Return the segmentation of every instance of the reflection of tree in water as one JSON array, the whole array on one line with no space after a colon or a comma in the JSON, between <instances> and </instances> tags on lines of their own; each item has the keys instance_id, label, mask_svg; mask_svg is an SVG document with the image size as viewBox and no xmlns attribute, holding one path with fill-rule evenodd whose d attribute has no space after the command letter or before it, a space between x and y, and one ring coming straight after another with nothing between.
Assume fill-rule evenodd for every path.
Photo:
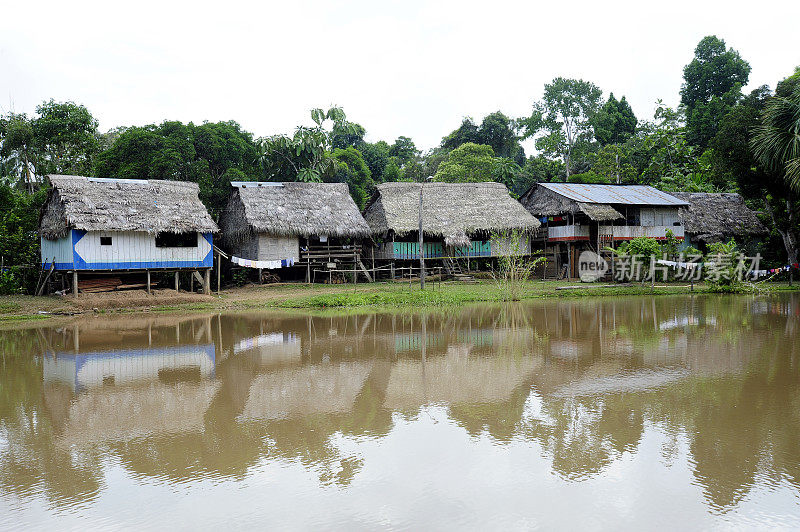
<instances>
[{"instance_id":1,"label":"reflection of tree in water","mask_svg":"<svg viewBox=\"0 0 800 532\"><path fill-rule=\"evenodd\" d=\"M3 359L0 372L0 437L6 444L0 448L0 491L23 497L42 491L51 501L67 501L73 504L90 500L98 495L102 487L102 465L98 453L82 452L74 456L67 450L58 448L53 439L53 424L43 412L48 411L45 402L47 396L42 383L42 344L40 334L35 328L0 335L0 350ZM64 392L56 388L50 392L55 393Z\"/></svg>"},{"instance_id":2,"label":"reflection of tree in water","mask_svg":"<svg viewBox=\"0 0 800 532\"><path fill-rule=\"evenodd\" d=\"M179 341L213 341L217 351L214 381L180 383L189 391L213 385L212 395L195 428L78 445L64 448L66 439L75 392L56 383L42 384L42 333L35 330L0 335L5 354L0 402L0 437L9 444L0 449L0 490L24 496L42 490L53 500L67 505L95 497L102 488L102 458L111 452L134 474L180 482L204 477L242 479L253 468L273 459L297 462L316 472L322 484L348 485L365 465L363 456L342 449L337 440L342 436L381 438L393 431L392 413L401 412L411 417L430 404L445 404L449 416L472 437L488 436L499 446L536 441L560 478L578 481L600 474L626 453L636 453L647 428L663 433L665 462L675 461L686 438L694 476L713 509L732 508L765 478L784 479L800 490L800 468L797 436L800 432L800 368L795 340L797 319L786 315L798 306L794 296L782 307L745 298L695 298L565 301L528 305L487 306L414 315L381 314L356 316L212 318L209 322L152 327L147 340L165 345ZM298 338L296 353L285 346L234 352L242 340L276 331ZM297 392L307 375L333 383L330 394ZM267 400L288 393L281 409ZM100 388L88 392L102 397L110 391ZM102 329L93 333L100 343Z\"/></svg>"}]
</instances>

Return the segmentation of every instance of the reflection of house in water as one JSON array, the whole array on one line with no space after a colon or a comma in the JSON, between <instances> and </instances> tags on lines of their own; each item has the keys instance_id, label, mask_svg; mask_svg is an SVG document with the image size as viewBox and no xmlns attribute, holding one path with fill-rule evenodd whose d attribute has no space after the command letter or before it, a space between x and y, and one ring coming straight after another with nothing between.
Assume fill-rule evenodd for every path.
<instances>
[{"instance_id":1,"label":"reflection of house in water","mask_svg":"<svg viewBox=\"0 0 800 532\"><path fill-rule=\"evenodd\" d=\"M43 378L45 385L56 382L67 384L76 392L96 386L130 384L140 381L154 380L169 381L188 377L207 378L213 377L215 364L215 346L211 344L135 349L102 352L74 353L57 353L53 356L45 356L43 362Z\"/></svg>"},{"instance_id":2,"label":"reflection of house in water","mask_svg":"<svg viewBox=\"0 0 800 532\"><path fill-rule=\"evenodd\" d=\"M372 361L360 361L304 366L293 368L284 368L258 376L253 381L249 389L249 395L241 414L237 419L243 421L258 419L266 420L348 412L352 410L356 397L361 390L372 368Z\"/></svg>"},{"instance_id":3,"label":"reflection of house in water","mask_svg":"<svg viewBox=\"0 0 800 532\"><path fill-rule=\"evenodd\" d=\"M203 429L203 416L218 386L214 380L217 354L210 329L210 317L195 318L135 319L91 322L83 328L77 327L55 331L45 338L50 346L43 358L42 370L44 402L57 433L59 444L65 446L113 441L126 441L157 433L197 431ZM114 350L104 350L99 347L110 344L120 346ZM181 343L181 334L185 342L206 340L210 343Z\"/></svg>"}]
</instances>

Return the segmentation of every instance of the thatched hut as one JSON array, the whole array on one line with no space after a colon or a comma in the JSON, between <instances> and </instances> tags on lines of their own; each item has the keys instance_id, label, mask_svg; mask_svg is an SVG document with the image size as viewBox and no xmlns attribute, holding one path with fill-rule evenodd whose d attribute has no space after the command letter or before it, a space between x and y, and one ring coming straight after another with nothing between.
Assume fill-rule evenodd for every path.
<instances>
[{"instance_id":1,"label":"thatched hut","mask_svg":"<svg viewBox=\"0 0 800 532\"><path fill-rule=\"evenodd\" d=\"M50 175L49 179L52 187L40 217L41 258L42 268L66 271L111 271L205 269L207 274L213 265L212 234L219 230L199 198L199 188L196 183L152 180L123 180L61 175Z\"/></svg>"},{"instance_id":2,"label":"thatched hut","mask_svg":"<svg viewBox=\"0 0 800 532\"><path fill-rule=\"evenodd\" d=\"M677 192L672 195L688 203L688 207L680 210L680 217L684 227L687 242L695 246L702 246L717 242L733 239L741 240L763 236L767 234L768 230L758 218L757 214L746 206L744 200L741 195L734 193L701 193Z\"/></svg>"},{"instance_id":3,"label":"thatched hut","mask_svg":"<svg viewBox=\"0 0 800 532\"><path fill-rule=\"evenodd\" d=\"M365 218L375 236L384 241L377 247L376 256L385 259L415 259L419 257L418 234L419 227L420 195L422 195L422 222L424 237L424 256L429 259L449 256L464 257L497 257L507 242L502 239L491 239L492 235L519 230L525 235L519 244L520 252L530 253L530 236L542 225L511 197L504 184L491 182L471 183L424 183L397 182L378 185L377 195L366 209Z\"/></svg>"},{"instance_id":4,"label":"thatched hut","mask_svg":"<svg viewBox=\"0 0 800 532\"><path fill-rule=\"evenodd\" d=\"M359 241L370 236L370 230L351 196L347 185L342 183L264 182L234 182L227 206L220 220L224 244L234 256L258 263L258 267L275 268L293 265L305 265L310 268L311 263L334 264L339 261L358 263L360 259Z\"/></svg>"}]
</instances>

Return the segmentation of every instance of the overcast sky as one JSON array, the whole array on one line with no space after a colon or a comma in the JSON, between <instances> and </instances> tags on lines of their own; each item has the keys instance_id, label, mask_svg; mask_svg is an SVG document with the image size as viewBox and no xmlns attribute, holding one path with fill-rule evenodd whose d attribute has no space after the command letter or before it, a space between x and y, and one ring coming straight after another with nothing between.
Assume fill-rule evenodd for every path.
<instances>
[{"instance_id":1,"label":"overcast sky","mask_svg":"<svg viewBox=\"0 0 800 532\"><path fill-rule=\"evenodd\" d=\"M350 2L312 1L243 3L232 1L176 5L172 2L59 2L11 2L2 7L3 23L0 33L0 111L32 112L43 99L70 100L86 105L98 120L102 131L122 125L142 125L170 119L193 122L235 120L257 136L292 131L297 124L308 122L311 107L342 106L350 119L365 126L370 141L408 135L424 150L435 145L467 115L478 120L497 109L513 117L529 114L532 102L541 97L544 84L557 76L583 78L618 96L626 95L638 118L651 118L656 99L677 105L683 65L690 61L697 42L705 35L717 34L751 63L750 87L776 83L800 64L799 0L753 3L690 1L648 2L538 2L482 1L424 2L411 0Z\"/></svg>"}]
</instances>

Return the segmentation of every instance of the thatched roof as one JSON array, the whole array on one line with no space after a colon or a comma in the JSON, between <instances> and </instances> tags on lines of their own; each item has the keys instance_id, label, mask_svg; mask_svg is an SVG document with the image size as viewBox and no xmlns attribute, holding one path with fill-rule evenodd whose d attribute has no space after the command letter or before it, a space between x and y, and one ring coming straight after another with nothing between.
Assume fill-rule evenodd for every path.
<instances>
[{"instance_id":1,"label":"thatched roof","mask_svg":"<svg viewBox=\"0 0 800 532\"><path fill-rule=\"evenodd\" d=\"M578 209L585 214L591 219L597 221L609 221L623 218L624 216L608 204L592 203L588 203L578 202Z\"/></svg>"},{"instance_id":2,"label":"thatched roof","mask_svg":"<svg viewBox=\"0 0 800 532\"><path fill-rule=\"evenodd\" d=\"M273 183L235 182L220 224L226 241L233 242L243 240L253 233L265 233L277 236L328 236L340 238L356 238L369 236L371 232L349 192L347 183L315 183L293 182Z\"/></svg>"},{"instance_id":3,"label":"thatched roof","mask_svg":"<svg viewBox=\"0 0 800 532\"><path fill-rule=\"evenodd\" d=\"M513 230L534 231L540 227L540 222L524 209L521 204L511 197L505 185L491 182L481 183L433 183L423 184L423 230L426 235L436 238L443 238L446 245L465 245L469 243L469 236L479 233ZM365 217L374 234L385 234L392 231L401 236L418 230L420 183L398 182L378 185L378 195L366 211Z\"/></svg>"},{"instance_id":4,"label":"thatched roof","mask_svg":"<svg viewBox=\"0 0 800 532\"><path fill-rule=\"evenodd\" d=\"M758 218L755 212L749 209L740 195L735 193L703 193L675 192L672 195L689 203L688 209L682 209L680 214L686 233L691 234L697 240L709 243L727 240L733 237L764 235L768 233L767 229Z\"/></svg>"},{"instance_id":5,"label":"thatched roof","mask_svg":"<svg viewBox=\"0 0 800 532\"><path fill-rule=\"evenodd\" d=\"M52 188L40 219L40 232L45 238L53 240L65 237L71 228L89 231L138 231L152 233L170 232L175 233L200 232L218 232L217 227L199 197L199 188L196 183L175 181L143 180L125 180L90 178L78 176L49 175Z\"/></svg>"}]
</instances>

